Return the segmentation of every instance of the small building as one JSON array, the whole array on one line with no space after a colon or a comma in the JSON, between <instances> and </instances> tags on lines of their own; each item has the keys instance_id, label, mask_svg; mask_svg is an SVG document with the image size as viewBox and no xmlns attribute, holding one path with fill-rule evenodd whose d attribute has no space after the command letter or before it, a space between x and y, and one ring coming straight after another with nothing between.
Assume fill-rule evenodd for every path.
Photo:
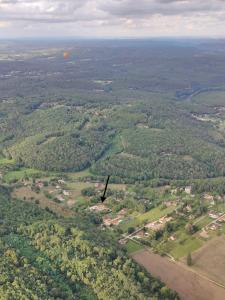
<instances>
[{"instance_id":1,"label":"small building","mask_svg":"<svg viewBox=\"0 0 225 300\"><path fill-rule=\"evenodd\" d=\"M208 214L210 218L215 219L219 218L220 215L218 213L214 212L209 212L209 214Z\"/></svg>"},{"instance_id":2,"label":"small building","mask_svg":"<svg viewBox=\"0 0 225 300\"><path fill-rule=\"evenodd\" d=\"M221 226L221 224L216 223L218 222L213 222L215 223L210 224L208 228L209 228L209 229L214 231L220 228Z\"/></svg>"},{"instance_id":3,"label":"small building","mask_svg":"<svg viewBox=\"0 0 225 300\"><path fill-rule=\"evenodd\" d=\"M121 245L125 245L127 242L127 240L125 239L121 239L117 242Z\"/></svg>"},{"instance_id":4,"label":"small building","mask_svg":"<svg viewBox=\"0 0 225 300\"><path fill-rule=\"evenodd\" d=\"M168 208L172 206L176 206L176 203L173 201L168 201L164 202L165 206Z\"/></svg>"},{"instance_id":5,"label":"small building","mask_svg":"<svg viewBox=\"0 0 225 300\"><path fill-rule=\"evenodd\" d=\"M64 190L63 191L63 195L65 196L69 196L70 194L68 191Z\"/></svg>"},{"instance_id":6,"label":"small building","mask_svg":"<svg viewBox=\"0 0 225 300\"><path fill-rule=\"evenodd\" d=\"M64 202L66 200L60 195L59 195L56 197L59 201Z\"/></svg>"},{"instance_id":7,"label":"small building","mask_svg":"<svg viewBox=\"0 0 225 300\"><path fill-rule=\"evenodd\" d=\"M185 193L190 195L192 192L192 187L190 186L186 186L185 189Z\"/></svg>"},{"instance_id":8,"label":"small building","mask_svg":"<svg viewBox=\"0 0 225 300\"><path fill-rule=\"evenodd\" d=\"M203 196L204 200L212 202L211 201L215 202L214 201L214 197L211 195L207 193L204 193Z\"/></svg>"},{"instance_id":9,"label":"small building","mask_svg":"<svg viewBox=\"0 0 225 300\"><path fill-rule=\"evenodd\" d=\"M126 215L127 211L127 209L123 208L125 209L121 209L118 213L117 216L124 217Z\"/></svg>"},{"instance_id":10,"label":"small building","mask_svg":"<svg viewBox=\"0 0 225 300\"><path fill-rule=\"evenodd\" d=\"M42 181L38 181L36 184L36 188L37 187L41 189L45 186L44 185Z\"/></svg>"},{"instance_id":11,"label":"small building","mask_svg":"<svg viewBox=\"0 0 225 300\"><path fill-rule=\"evenodd\" d=\"M170 242L171 241L175 241L176 239L177 238L173 235L169 237Z\"/></svg>"},{"instance_id":12,"label":"small building","mask_svg":"<svg viewBox=\"0 0 225 300\"><path fill-rule=\"evenodd\" d=\"M63 180L61 179L57 181L59 182L57 183L61 184L65 184L66 182Z\"/></svg>"},{"instance_id":13,"label":"small building","mask_svg":"<svg viewBox=\"0 0 225 300\"><path fill-rule=\"evenodd\" d=\"M192 207L189 205L186 206L186 211L188 212L192 212Z\"/></svg>"},{"instance_id":14,"label":"small building","mask_svg":"<svg viewBox=\"0 0 225 300\"><path fill-rule=\"evenodd\" d=\"M77 201L71 199L67 201L67 205L69 206L73 206L76 202Z\"/></svg>"},{"instance_id":15,"label":"small building","mask_svg":"<svg viewBox=\"0 0 225 300\"><path fill-rule=\"evenodd\" d=\"M178 189L176 188L177 189L172 189L171 192L172 195L176 195L178 193Z\"/></svg>"},{"instance_id":16,"label":"small building","mask_svg":"<svg viewBox=\"0 0 225 300\"><path fill-rule=\"evenodd\" d=\"M118 217L117 217L113 219L107 216L104 218L103 217L103 221L104 225L108 226L115 225L115 226L122 222L122 219Z\"/></svg>"},{"instance_id":17,"label":"small building","mask_svg":"<svg viewBox=\"0 0 225 300\"><path fill-rule=\"evenodd\" d=\"M137 231L139 232L134 235L132 236L136 238L141 238L148 237L150 234L149 233L144 231L145 230L139 230L141 231Z\"/></svg>"},{"instance_id":18,"label":"small building","mask_svg":"<svg viewBox=\"0 0 225 300\"><path fill-rule=\"evenodd\" d=\"M107 207L103 204L97 204L99 205L95 205L89 208L89 210L93 211L102 212L108 212L109 211L108 207Z\"/></svg>"},{"instance_id":19,"label":"small building","mask_svg":"<svg viewBox=\"0 0 225 300\"><path fill-rule=\"evenodd\" d=\"M151 229L155 231L159 230L164 228L165 224L172 220L174 218L170 217L165 217L165 216L160 219L156 221L152 222L149 223L145 225L146 228Z\"/></svg>"}]
</instances>

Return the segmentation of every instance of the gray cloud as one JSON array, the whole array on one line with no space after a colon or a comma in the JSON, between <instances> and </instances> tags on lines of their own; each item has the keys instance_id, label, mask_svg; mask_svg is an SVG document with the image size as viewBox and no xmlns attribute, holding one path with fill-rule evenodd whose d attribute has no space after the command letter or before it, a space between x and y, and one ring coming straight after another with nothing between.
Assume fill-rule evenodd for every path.
<instances>
[{"instance_id":1,"label":"gray cloud","mask_svg":"<svg viewBox=\"0 0 225 300\"><path fill-rule=\"evenodd\" d=\"M224 1L218 0L157 0L139 0L134 2L133 0L123 0L119 1L111 0L103 3L100 7L103 10L108 12L113 15L118 16L139 17L141 18L150 15L158 14L163 15L170 15L185 14L207 12L211 13L213 12L220 11L221 9L225 10L225 5Z\"/></svg>"},{"instance_id":2,"label":"gray cloud","mask_svg":"<svg viewBox=\"0 0 225 300\"><path fill-rule=\"evenodd\" d=\"M7 32L6 27L11 25L12 28L10 32L29 31L31 35L34 29L42 28L42 24L49 24L48 31L54 33L54 26L58 28L58 23L63 29L65 24L72 23L76 24L76 29L72 28L69 30L71 34L76 34L76 30L80 34L88 28L90 32L101 35L113 32L132 35L139 34L170 34L202 34L215 31L219 34L225 34L224 24L225 16L225 0L0 0L0 24L1 32ZM3 22L8 24L4 26Z\"/></svg>"}]
</instances>

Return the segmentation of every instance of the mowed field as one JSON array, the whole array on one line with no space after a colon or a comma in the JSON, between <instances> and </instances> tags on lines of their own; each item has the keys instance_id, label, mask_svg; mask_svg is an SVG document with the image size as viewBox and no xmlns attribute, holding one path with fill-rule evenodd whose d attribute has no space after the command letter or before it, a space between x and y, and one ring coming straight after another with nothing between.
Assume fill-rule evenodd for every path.
<instances>
[{"instance_id":1,"label":"mowed field","mask_svg":"<svg viewBox=\"0 0 225 300\"><path fill-rule=\"evenodd\" d=\"M136 262L145 267L152 275L161 279L169 287L177 292L182 300L225 300L225 289L216 285L216 284L192 271L186 266L179 263L173 262L166 258L153 253L148 250L141 250L131 255Z\"/></svg>"},{"instance_id":2,"label":"mowed field","mask_svg":"<svg viewBox=\"0 0 225 300\"><path fill-rule=\"evenodd\" d=\"M192 267L197 271L198 271L212 279L220 283L225 285L225 236L223 235L224 236L217 237L210 241L205 244L202 248L192 254L194 266Z\"/></svg>"},{"instance_id":3,"label":"mowed field","mask_svg":"<svg viewBox=\"0 0 225 300\"><path fill-rule=\"evenodd\" d=\"M73 212L67 207L64 205L59 204L54 202L50 200L41 193L38 194L32 191L26 187L22 187L18 189L14 189L12 196L19 199L23 200L25 196L27 198L24 200L29 202L29 201L33 202L36 200L40 201L39 202L39 206L44 209L47 207L59 215L63 216L64 217L69 217L73 216ZM30 199L32 198L33 200Z\"/></svg>"}]
</instances>

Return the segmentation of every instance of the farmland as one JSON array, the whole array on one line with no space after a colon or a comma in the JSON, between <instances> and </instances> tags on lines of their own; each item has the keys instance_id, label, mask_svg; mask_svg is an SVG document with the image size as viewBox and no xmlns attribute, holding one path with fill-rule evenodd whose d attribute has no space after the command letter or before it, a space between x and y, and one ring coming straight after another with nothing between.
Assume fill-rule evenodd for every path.
<instances>
[{"instance_id":1,"label":"farmland","mask_svg":"<svg viewBox=\"0 0 225 300\"><path fill-rule=\"evenodd\" d=\"M225 246L225 238L224 236L220 236L210 241L197 251L193 253L193 264L194 262L193 268L197 271L222 284L225 286L225 277L224 270L225 252L224 253Z\"/></svg>"},{"instance_id":2,"label":"farmland","mask_svg":"<svg viewBox=\"0 0 225 300\"><path fill-rule=\"evenodd\" d=\"M162 257L147 250L140 250L132 255L135 261L144 266L150 272L155 276L159 278L163 281L172 289L176 290L180 296L182 300L213 300L211 299L219 300L223 300L225 296L225 289L214 284L207 279L200 276L196 273L193 272L186 267L173 262L168 260L168 258Z\"/></svg>"}]
</instances>

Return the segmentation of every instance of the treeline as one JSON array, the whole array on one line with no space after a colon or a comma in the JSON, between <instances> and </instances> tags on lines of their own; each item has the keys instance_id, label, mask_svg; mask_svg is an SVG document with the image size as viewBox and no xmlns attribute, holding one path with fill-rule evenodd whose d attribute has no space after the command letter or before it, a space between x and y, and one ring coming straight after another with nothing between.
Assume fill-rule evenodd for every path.
<instances>
[{"instance_id":1,"label":"treeline","mask_svg":"<svg viewBox=\"0 0 225 300\"><path fill-rule=\"evenodd\" d=\"M223 195L225 194L225 178L221 178L223 177L219 178L202 180L196 180L190 183L192 187L192 189L194 193L201 193L208 192L216 194Z\"/></svg>"}]
</instances>

